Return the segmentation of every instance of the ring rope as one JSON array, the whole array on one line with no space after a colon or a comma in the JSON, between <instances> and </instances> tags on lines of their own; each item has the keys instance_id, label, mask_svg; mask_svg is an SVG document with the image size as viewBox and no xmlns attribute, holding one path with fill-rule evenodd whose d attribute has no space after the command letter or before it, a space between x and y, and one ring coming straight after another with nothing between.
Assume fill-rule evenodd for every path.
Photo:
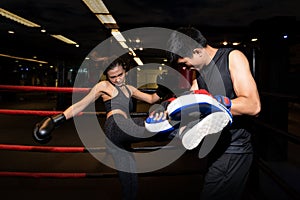
<instances>
[{"instance_id":1,"label":"ring rope","mask_svg":"<svg viewBox=\"0 0 300 200\"><path fill-rule=\"evenodd\" d=\"M62 111L45 111L29 110L16 110L4 109L0 109L0 114L4 114L17 115L34 115L45 116L56 115L62 113Z\"/></svg>"},{"instance_id":2,"label":"ring rope","mask_svg":"<svg viewBox=\"0 0 300 200\"><path fill-rule=\"evenodd\" d=\"M119 175L115 172L107 173L96 173L76 172L27 172L7 171L0 171L0 177L21 177L42 178L109 178L116 177ZM193 171L172 172L157 172L140 174L140 176L144 177L155 176L174 176L187 175L191 175L202 174L201 170L191 170Z\"/></svg>"},{"instance_id":3,"label":"ring rope","mask_svg":"<svg viewBox=\"0 0 300 200\"><path fill-rule=\"evenodd\" d=\"M0 109L0 114L18 115L32 115L45 116L49 116L59 114L63 112L64 111L48 111L30 110L22 110ZM78 116L91 114L95 114L98 116L105 116L106 114L106 112L81 112L76 115ZM147 112L133 113L135 112L129 114L132 116L135 117L141 116L139 117L148 116L148 114Z\"/></svg>"},{"instance_id":4,"label":"ring rope","mask_svg":"<svg viewBox=\"0 0 300 200\"><path fill-rule=\"evenodd\" d=\"M85 88L67 87L60 87L42 86L24 86L6 85L0 85L0 90L8 91L12 90L13 91L36 91L55 92L60 92L69 93L76 92L85 93L90 91L92 89L90 88ZM156 89L138 89L143 92L152 93L156 92Z\"/></svg>"},{"instance_id":5,"label":"ring rope","mask_svg":"<svg viewBox=\"0 0 300 200\"><path fill-rule=\"evenodd\" d=\"M0 171L0 177L22 177L45 178L75 178L98 177L113 177L118 175L115 173L82 173L84 172L76 173L70 173L48 172L20 172L4 171ZM18 145L0 144L0 150L26 151L48 152L71 153L79 153L92 151L95 152L102 152L107 151L105 147L86 148L84 147L64 147L38 146ZM16 91L34 91L57 92L62 92L66 93L79 92L85 93L90 91L91 88L84 88L62 87L57 87L35 86L22 86L4 85L0 85L0 90L4 90L7 91L11 90ZM61 111L48 111L26 110L18 110L0 109L0 114L28 115L33 115L46 116L55 115L63 112ZM149 146L147 147L136 147L132 148L132 151L151 151L161 149L173 149L177 147L173 146ZM88 114L105 115L105 112L80 112L78 115ZM149 113L131 113L130 116L147 116Z\"/></svg>"},{"instance_id":6,"label":"ring rope","mask_svg":"<svg viewBox=\"0 0 300 200\"><path fill-rule=\"evenodd\" d=\"M44 151L51 152L56 152L73 153L86 152L87 150L86 148L82 147L64 147L38 146L34 146L18 145L0 144L0 149L2 150L6 150L23 151L41 151L46 152Z\"/></svg>"},{"instance_id":7,"label":"ring rope","mask_svg":"<svg viewBox=\"0 0 300 200\"><path fill-rule=\"evenodd\" d=\"M113 177L118 175L115 173L86 173L82 172L76 173L55 172L19 172L5 171L1 171L0 173L0 177L23 177L42 178L79 178L98 177Z\"/></svg>"},{"instance_id":8,"label":"ring rope","mask_svg":"<svg viewBox=\"0 0 300 200\"><path fill-rule=\"evenodd\" d=\"M57 92L62 92L67 93L78 92L85 93L89 91L90 91L91 88L83 88L65 87L57 87L39 86L22 86L4 85L0 85L0 90L6 90L23 91L40 91Z\"/></svg>"},{"instance_id":9,"label":"ring rope","mask_svg":"<svg viewBox=\"0 0 300 200\"><path fill-rule=\"evenodd\" d=\"M68 153L74 153L93 152L105 152L107 149L104 147L94 147L90 148L80 147L68 147L48 146L39 146L21 145L1 144L0 145L0 150L4 150L21 151L26 151L45 152L49 152ZM177 147L173 146L144 146L142 147L134 147L133 146L132 151L136 152L139 151L152 151L162 149L174 149Z\"/></svg>"}]
</instances>

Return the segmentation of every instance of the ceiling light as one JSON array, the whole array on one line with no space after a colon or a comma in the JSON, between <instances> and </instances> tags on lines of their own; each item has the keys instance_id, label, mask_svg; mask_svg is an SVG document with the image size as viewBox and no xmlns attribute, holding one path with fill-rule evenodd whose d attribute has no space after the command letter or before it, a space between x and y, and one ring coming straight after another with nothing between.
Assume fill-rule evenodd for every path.
<instances>
[{"instance_id":1,"label":"ceiling light","mask_svg":"<svg viewBox=\"0 0 300 200\"><path fill-rule=\"evenodd\" d=\"M93 13L109 13L108 9L106 7L102 1L103 0L83 0L83 1L89 8Z\"/></svg>"},{"instance_id":2,"label":"ceiling light","mask_svg":"<svg viewBox=\"0 0 300 200\"><path fill-rule=\"evenodd\" d=\"M113 29L112 28L111 33L117 41L122 42L126 42L126 40L123 36L119 31L118 29Z\"/></svg>"},{"instance_id":3,"label":"ceiling light","mask_svg":"<svg viewBox=\"0 0 300 200\"><path fill-rule=\"evenodd\" d=\"M6 54L0 54L0 56L14 59L23 60L27 61L41 63L46 64L49 62L43 61L42 61L34 59L20 57L8 55Z\"/></svg>"},{"instance_id":4,"label":"ceiling light","mask_svg":"<svg viewBox=\"0 0 300 200\"><path fill-rule=\"evenodd\" d=\"M133 58L138 65L143 65L143 63L139 57L135 57Z\"/></svg>"},{"instance_id":5,"label":"ceiling light","mask_svg":"<svg viewBox=\"0 0 300 200\"><path fill-rule=\"evenodd\" d=\"M227 44L228 46L228 42L226 41L225 40L222 44L226 46Z\"/></svg>"},{"instance_id":6,"label":"ceiling light","mask_svg":"<svg viewBox=\"0 0 300 200\"><path fill-rule=\"evenodd\" d=\"M128 48L129 52L131 52L131 53L135 58L136 55L133 49L132 48Z\"/></svg>"},{"instance_id":7,"label":"ceiling light","mask_svg":"<svg viewBox=\"0 0 300 200\"><path fill-rule=\"evenodd\" d=\"M233 42L232 45L236 46L240 44L239 42Z\"/></svg>"},{"instance_id":8,"label":"ceiling light","mask_svg":"<svg viewBox=\"0 0 300 200\"><path fill-rule=\"evenodd\" d=\"M53 37L64 42L68 44L77 44L77 43L61 35L50 35Z\"/></svg>"},{"instance_id":9,"label":"ceiling light","mask_svg":"<svg viewBox=\"0 0 300 200\"><path fill-rule=\"evenodd\" d=\"M1 15L7 18L17 22L21 24L25 25L29 27L39 27L41 26L37 24L30 21L19 16L12 13L1 8L0 9L0 15Z\"/></svg>"},{"instance_id":10,"label":"ceiling light","mask_svg":"<svg viewBox=\"0 0 300 200\"><path fill-rule=\"evenodd\" d=\"M126 49L128 49L129 48L125 42L121 41L122 42L119 42L122 47Z\"/></svg>"},{"instance_id":11,"label":"ceiling light","mask_svg":"<svg viewBox=\"0 0 300 200\"><path fill-rule=\"evenodd\" d=\"M116 22L113 17L112 15L108 14L103 14L105 15L101 14L96 14L96 17L100 20L102 24L116 24Z\"/></svg>"}]
</instances>

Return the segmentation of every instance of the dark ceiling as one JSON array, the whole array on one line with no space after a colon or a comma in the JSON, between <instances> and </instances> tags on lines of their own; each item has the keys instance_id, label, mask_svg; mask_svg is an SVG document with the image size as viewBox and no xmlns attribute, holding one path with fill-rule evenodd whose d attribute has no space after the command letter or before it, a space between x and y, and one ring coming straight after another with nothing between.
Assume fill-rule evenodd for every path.
<instances>
[{"instance_id":1,"label":"dark ceiling","mask_svg":"<svg viewBox=\"0 0 300 200\"><path fill-rule=\"evenodd\" d=\"M48 31L45 33L41 33L39 28L30 28L0 16L0 54L6 54L23 57L31 58L36 55L38 59L53 62L72 62L76 63L81 60L96 46L104 40L111 37L110 30L103 25L98 20L81 0L0 0L0 7L36 23L40 25ZM202 29L204 33L213 43L228 38L239 40L244 38L249 31L250 24L257 20L263 20L273 18L271 17L290 16L299 19L299 0L251 0L186 0L182 1L170 0L103 0L106 6L117 22L120 31L125 31L135 28L153 26L175 29L181 26L191 25ZM77 42L81 46L77 48L73 45L66 44L49 36L51 34L61 34ZM13 30L16 34L8 34L8 30ZM152 56L145 53L141 56L150 57Z\"/></svg>"}]
</instances>

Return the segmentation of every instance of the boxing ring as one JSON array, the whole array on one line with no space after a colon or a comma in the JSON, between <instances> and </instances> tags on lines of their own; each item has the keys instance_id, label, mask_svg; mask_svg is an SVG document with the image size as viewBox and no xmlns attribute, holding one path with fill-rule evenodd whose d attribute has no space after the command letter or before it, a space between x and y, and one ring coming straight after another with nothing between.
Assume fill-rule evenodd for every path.
<instances>
[{"instance_id":1,"label":"boxing ring","mask_svg":"<svg viewBox=\"0 0 300 200\"><path fill-rule=\"evenodd\" d=\"M87 148L83 146L49 146L46 144L41 145L37 143L33 145L15 144L6 144L0 142L0 150L3 151L26 152L37 153L54 153L73 154L84 153L88 154L94 152L107 153L106 147L97 147ZM81 172L43 172L12 171L9 168L5 171L0 171L0 177L22 177L45 178L72 178L95 177L116 177L117 175L115 172L111 173L95 172L97 173ZM90 88L81 88L59 87L30 86L0 85L0 91L17 92L40 92L63 93L71 93L76 92L85 94L90 91ZM64 111L50 110L40 110L18 109L0 109L0 115L9 116L34 116L43 117L55 115L63 112ZM159 143L155 143L150 145L135 146L130 150L133 152L140 152L155 151L160 149L169 150L175 149L177 146L162 145ZM203 170L194 170L184 171L181 170L177 171L154 172L155 176L164 176L188 174L201 174ZM96 115L101 118L105 116L105 112L79 112L78 117L86 115ZM138 112L134 113L131 113L131 117L145 117L149 114L146 112ZM34 143L32 136L32 129L30 133L27 133L27 137L30 137ZM58 139L59 135L54 136ZM150 175L143 174L143 176L148 176ZM201 169L203 168L200 163ZM32 124L33 129L34 124ZM57 131L59 128L54 131Z\"/></svg>"},{"instance_id":2,"label":"boxing ring","mask_svg":"<svg viewBox=\"0 0 300 200\"><path fill-rule=\"evenodd\" d=\"M16 170L16 168L22 168L22 166L9 168L14 165L2 162L2 166L0 170L0 178L26 178L46 180L51 179L63 180L86 179L90 181L90 178L94 179L112 178L117 180L117 174L115 170L107 169L108 167L99 166L99 162L89 158L83 159L84 157L89 156L90 152L95 152L106 153L106 147L100 147L87 148L77 145L72 146L39 144L35 143L32 137L32 131L34 124L39 121L38 117L42 117L49 116L61 113L63 111L51 110L10 109L0 109L0 116L5 117L7 116L13 120L18 117L30 117L34 119L28 127L32 127L25 138L29 144L17 143L9 139L7 143L0 142L0 147L1 155L9 154L11 156L22 154L21 161L26 162L26 156L29 152L34 164L26 163L27 170ZM201 183L198 182L204 172L205 166L205 160L195 162L198 158L194 154L195 152L191 151L185 156L173 165L165 169L149 173L144 173L139 176L144 177L159 177L159 182L164 177L174 177L181 178L188 175L188 180L192 180L198 188L197 192L200 192ZM0 85L0 91L13 92L38 92L67 93L78 92L83 94L88 92L91 88L48 87ZM275 182L288 194L293 198L297 199L299 193L289 186L287 182L274 171L264 159L256 156L255 163L255 169L265 174ZM259 133L255 137L261 137L266 134L273 134L285 138L291 142L299 146L300 142L299 137L286 131L281 130L261 120L255 120L251 119L255 126L255 131ZM149 145L145 145L133 147L132 150L137 152L142 151L154 151L162 148L167 150L171 150L177 147L154 144ZM101 118L105 116L105 112L80 112L78 116L96 115ZM76 162L81 162L81 158L88 163L92 167L87 167L87 170L79 170L80 163L75 165ZM284 99L292 97L272 97L272 95L262 93L264 100L270 101L269 98L280 98ZM141 112L137 113L132 113L132 117L143 117L147 116L147 112ZM48 164L48 162L52 164L48 167L42 167L51 170L42 170L38 167L39 163ZM255 173L252 177L255 186L257 183L256 174ZM64 161L65 157L71 157L71 164L66 164L70 160ZM71 171L64 168L64 166L72 165ZM60 140L59 134L56 134L56 140ZM295 102L299 102L299 98L293 100ZM194 166L186 165L193 162ZM55 161L63 162L58 164L56 165ZM70 127L65 127L65 131ZM20 165L19 162L15 161L18 165ZM194 194L196 197L199 193Z\"/></svg>"}]
</instances>

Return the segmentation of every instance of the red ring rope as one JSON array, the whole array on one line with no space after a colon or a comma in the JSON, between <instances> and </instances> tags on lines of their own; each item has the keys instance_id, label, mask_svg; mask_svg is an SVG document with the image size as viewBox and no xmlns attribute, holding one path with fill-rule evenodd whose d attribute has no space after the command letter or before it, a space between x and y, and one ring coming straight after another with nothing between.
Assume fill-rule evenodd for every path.
<instances>
[{"instance_id":1,"label":"red ring rope","mask_svg":"<svg viewBox=\"0 0 300 200\"><path fill-rule=\"evenodd\" d=\"M0 109L0 114L20 115L31 115L48 116L54 115L64 112L62 111L47 111L29 110L22 110ZM76 115L79 116L86 114L94 114L98 115L103 116L107 113L105 112L80 112L80 113ZM143 117L148 116L148 113L146 112L142 112L138 113L131 113L129 114L133 117Z\"/></svg>"},{"instance_id":2,"label":"red ring rope","mask_svg":"<svg viewBox=\"0 0 300 200\"><path fill-rule=\"evenodd\" d=\"M4 85L0 85L0 89L2 90L6 90L23 91L40 91L57 92L63 92L67 93L76 92L86 92L90 91L90 88L82 88L64 87L55 87L37 86L22 86Z\"/></svg>"},{"instance_id":3,"label":"red ring rope","mask_svg":"<svg viewBox=\"0 0 300 200\"><path fill-rule=\"evenodd\" d=\"M4 109L0 109L0 114L7 114L24 115L34 115L45 116L49 116L59 114L63 112L61 111L44 111L28 110L16 110Z\"/></svg>"},{"instance_id":4,"label":"red ring rope","mask_svg":"<svg viewBox=\"0 0 300 200\"><path fill-rule=\"evenodd\" d=\"M0 173L0 177L24 177L43 178L77 178L96 177L112 177L118 175L115 173L86 173L82 172L76 173L69 173L51 172L15 172L5 171L1 171Z\"/></svg>"},{"instance_id":5,"label":"red ring rope","mask_svg":"<svg viewBox=\"0 0 300 200\"><path fill-rule=\"evenodd\" d=\"M9 150L26 151L39 151L56 152L63 152L68 153L73 152L71 153L80 152L84 152L88 150L83 147L62 147L38 146L32 146L18 145L0 144L0 149L3 150Z\"/></svg>"},{"instance_id":6,"label":"red ring rope","mask_svg":"<svg viewBox=\"0 0 300 200\"><path fill-rule=\"evenodd\" d=\"M50 116L62 113L64 111L47 111L29 110L16 110L4 109L0 109L0 114L4 114L19 115L31 115L46 116ZM76 115L79 116L80 116L84 114L92 114L101 115L105 115L105 112L81 112ZM145 115L145 113L141 113L140 115Z\"/></svg>"},{"instance_id":7,"label":"red ring rope","mask_svg":"<svg viewBox=\"0 0 300 200\"><path fill-rule=\"evenodd\" d=\"M5 177L3 176L10 177L22 177L43 178L87 178L92 177L90 178L96 177L109 178L118 176L116 172L104 173L96 173L76 172L21 172L5 171L1 171L0 173L0 177ZM145 176L143 177L152 176L168 176L189 175L193 175L201 173L201 171L197 170L196 171L192 170L194 171L180 172L155 172L148 174L140 174L140 176Z\"/></svg>"},{"instance_id":8,"label":"red ring rope","mask_svg":"<svg viewBox=\"0 0 300 200\"><path fill-rule=\"evenodd\" d=\"M87 151L94 152L102 152L106 151L106 147L93 147L89 148L81 147L65 147L45 146L35 146L21 145L1 144L0 145L0 150L6 150L25 151L30 151L49 152L69 153L76 153L89 152ZM131 149L134 151L151 151L161 149L174 149L177 147L175 146L146 146L144 147L135 147Z\"/></svg>"},{"instance_id":9,"label":"red ring rope","mask_svg":"<svg viewBox=\"0 0 300 200\"><path fill-rule=\"evenodd\" d=\"M0 177L6 176L13 177L22 177L45 178L49 177L52 178L74 178L97 177L109 177L116 176L116 173L73 173L41 172L16 172L2 171L0 173ZM18 145L0 144L0 149L3 150L28 151L58 152L69 153L80 153L90 151L105 151L106 148L90 148L88 149L84 147L66 147L34 146ZM73 92L86 92L90 91L90 88L83 88L61 87L56 87L34 86L20 86L4 85L0 85L0 90L28 91L37 91L60 92L70 93ZM35 115L46 116L55 115L63 112L61 111L47 111L25 110L18 110L0 109L0 114ZM156 150L162 148L167 149L171 148L172 149L175 147L171 146L156 146L154 147L146 147L134 148L132 149L137 151L142 150ZM146 116L148 113L132 113L133 116ZM106 114L103 112L96 112L97 115ZM82 112L77 115L88 114L88 112Z\"/></svg>"}]
</instances>

